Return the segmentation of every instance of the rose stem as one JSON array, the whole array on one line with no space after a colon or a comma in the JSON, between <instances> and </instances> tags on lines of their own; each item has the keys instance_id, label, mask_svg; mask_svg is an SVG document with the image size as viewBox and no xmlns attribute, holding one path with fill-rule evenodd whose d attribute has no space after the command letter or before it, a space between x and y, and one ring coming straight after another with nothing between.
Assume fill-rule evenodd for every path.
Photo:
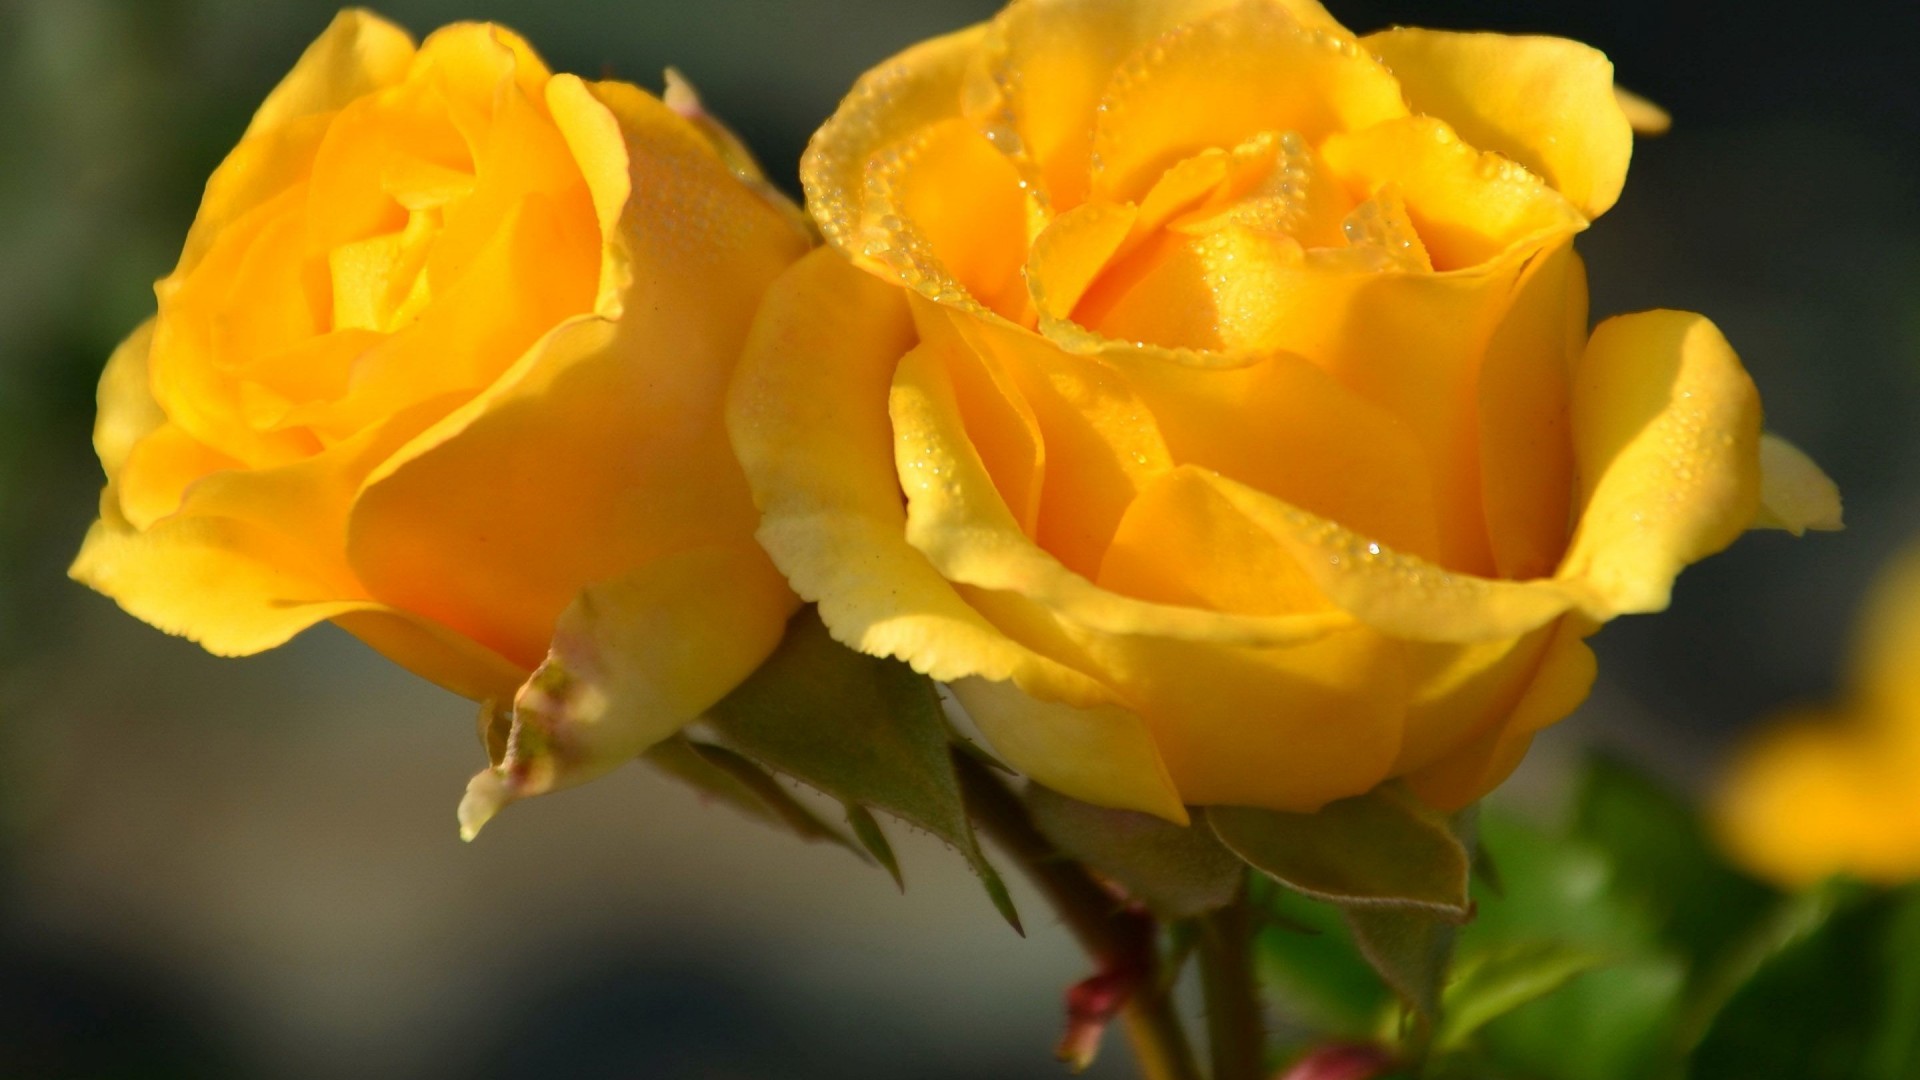
<instances>
[{"instance_id":1,"label":"rose stem","mask_svg":"<svg viewBox=\"0 0 1920 1080\"><path fill-rule=\"evenodd\" d=\"M1161 985L1152 923L1137 913L1127 911L1084 867L1057 851L1036 828L1020 796L995 771L965 751L953 755L968 809L981 831L1018 864L1056 910L1070 931L1097 963L1109 968L1136 967L1142 975L1122 1014L1132 1046L1146 1080L1202 1080L1168 990Z\"/></svg>"},{"instance_id":2,"label":"rose stem","mask_svg":"<svg viewBox=\"0 0 1920 1080\"><path fill-rule=\"evenodd\" d=\"M1202 917L1197 951L1206 1011L1214 1080L1260 1080L1265 1074L1263 1012L1251 956L1254 947L1253 916L1243 883L1234 903Z\"/></svg>"}]
</instances>

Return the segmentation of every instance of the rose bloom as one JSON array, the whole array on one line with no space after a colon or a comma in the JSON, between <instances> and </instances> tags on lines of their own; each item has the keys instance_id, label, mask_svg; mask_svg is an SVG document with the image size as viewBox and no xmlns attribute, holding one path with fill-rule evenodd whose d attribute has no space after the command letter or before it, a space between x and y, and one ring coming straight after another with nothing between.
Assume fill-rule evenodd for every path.
<instances>
[{"instance_id":1,"label":"rose bloom","mask_svg":"<svg viewBox=\"0 0 1920 1080\"><path fill-rule=\"evenodd\" d=\"M1887 885L1920 880L1920 667L1920 547L1899 555L1875 586L1860 630L1848 693L1836 704L1793 711L1756 734L1736 755L1720 787L1713 814L1716 833L1729 854L1752 871L1787 887L1808 887L1838 873Z\"/></svg>"},{"instance_id":2,"label":"rose bloom","mask_svg":"<svg viewBox=\"0 0 1920 1080\"><path fill-rule=\"evenodd\" d=\"M469 698L508 701L544 658L563 614L590 585L598 590L581 622L620 636L621 677L646 708L612 722L514 739L491 803L622 761L698 714L752 670L775 645L795 601L752 538L755 514L720 420L725 385L763 288L808 245L786 214L735 173L700 125L630 85L551 74L523 40L498 27L464 23L438 31L417 48L403 31L364 12L343 12L267 99L210 183L176 269L157 285L158 314L116 350L101 381L96 444L108 478L99 515L71 572L140 618L225 655L256 653L329 619L410 669Z\"/></svg>"},{"instance_id":3,"label":"rose bloom","mask_svg":"<svg viewBox=\"0 0 1920 1080\"><path fill-rule=\"evenodd\" d=\"M1187 820L1183 805L1234 804L1305 812L1396 778L1437 808L1462 807L1515 767L1534 735L1586 697L1596 668L1584 639L1613 615L1663 609L1679 570L1729 543L1762 512L1760 399L1728 343L1702 316L1660 311L1608 320L1589 336L1585 274L1571 241L1620 194L1631 150L1630 121L1603 55L1569 40L1397 29L1357 38L1311 0L1023 0L986 24L915 46L866 75L812 142L802 168L810 209L830 245L797 263L770 292L735 380L729 425L765 519L759 538L840 640L947 680L995 751L1036 780L1084 800ZM1769 489L1767 519L1796 528L1837 524L1838 503L1812 463L1778 443L1802 484Z\"/></svg>"}]
</instances>

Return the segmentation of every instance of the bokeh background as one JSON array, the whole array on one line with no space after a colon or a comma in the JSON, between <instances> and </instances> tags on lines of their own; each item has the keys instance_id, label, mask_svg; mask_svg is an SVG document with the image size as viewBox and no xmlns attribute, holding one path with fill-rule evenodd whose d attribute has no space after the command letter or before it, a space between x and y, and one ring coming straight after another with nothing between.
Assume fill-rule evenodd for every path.
<instances>
[{"instance_id":1,"label":"bokeh background","mask_svg":"<svg viewBox=\"0 0 1920 1080\"><path fill-rule=\"evenodd\" d=\"M396 670L340 633L323 629L262 658L222 662L144 626L64 579L100 480L88 444L94 378L115 341L151 310L151 282L170 268L204 182L262 96L332 14L327 0L0 0L0 1074L9 1077L359 1077L365 1080L542 1076L727 1080L1050 1078L1059 991L1084 964L1029 893L1027 941L1000 924L958 861L929 841L906 838L907 895L842 853L762 832L637 769L508 814L471 847L455 840L452 808L481 759L468 705ZM1550 735L1503 797L1546 815L1569 763L1597 743L1697 792L1737 730L1781 705L1834 692L1853 612L1876 566L1920 530L1920 87L1912 75L1920 23L1909 3L1836 3L1788 18L1766 6L1636 0L1329 0L1356 29L1398 23L1566 34L1606 50L1624 82L1672 109L1674 134L1639 146L1626 198L1581 244L1591 264L1596 316L1660 305L1710 312L1763 386L1771 425L1813 453L1844 487L1849 531L1800 541L1765 533L1685 575L1668 615L1617 622L1597 638L1602 680L1590 704ZM990 15L996 0L387 0L381 9L419 33L456 18L491 17L523 30L558 68L655 85L669 62L684 70L784 179L807 138L857 73L910 42ZM1117 1051L1095 1075L1128 1075Z\"/></svg>"}]
</instances>

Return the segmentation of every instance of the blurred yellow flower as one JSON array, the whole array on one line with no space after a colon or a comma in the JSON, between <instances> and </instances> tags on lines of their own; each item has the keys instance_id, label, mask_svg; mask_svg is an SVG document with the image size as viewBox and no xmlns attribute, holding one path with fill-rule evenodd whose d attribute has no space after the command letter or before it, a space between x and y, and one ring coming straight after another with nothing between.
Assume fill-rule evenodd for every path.
<instances>
[{"instance_id":1,"label":"blurred yellow flower","mask_svg":"<svg viewBox=\"0 0 1920 1080\"><path fill-rule=\"evenodd\" d=\"M1716 799L1714 819L1721 841L1735 859L1757 873L1788 887L1810 885L1837 873L1887 885L1920 879L1920 546L1898 557L1875 587L1862 625L1847 695L1835 706L1790 712L1752 738L1733 761Z\"/></svg>"},{"instance_id":2,"label":"blurred yellow flower","mask_svg":"<svg viewBox=\"0 0 1920 1080\"><path fill-rule=\"evenodd\" d=\"M494 785L494 801L589 774L676 730L747 675L775 644L795 601L753 540L754 511L720 421L725 385L763 288L808 245L806 239L690 120L631 85L552 74L522 39L495 25L450 25L416 46L401 29L361 11L340 14L269 97L210 182L176 270L157 285L158 314L119 347L102 377L96 444L108 478L99 516L71 572L139 617L221 654L253 654L330 619L408 668L472 699L509 700L547 654L563 615L588 586L600 590L573 624L615 628L624 678L649 708L593 727L517 741Z\"/></svg>"},{"instance_id":3,"label":"blurred yellow flower","mask_svg":"<svg viewBox=\"0 0 1920 1080\"><path fill-rule=\"evenodd\" d=\"M729 424L765 520L761 541L841 641L947 679L998 753L1041 782L1080 799L1185 820L1184 804L1237 804L1306 811L1397 777L1439 807L1470 803L1511 771L1535 733L1584 699L1595 669L1583 639L1614 615L1663 609L1678 571L1729 543L1762 512L1760 402L1720 332L1699 315L1660 311L1609 320L1589 337L1585 273L1571 240L1622 191L1633 135L1605 56L1569 40L1401 29L1356 37L1312 0L1021 0L990 22L915 46L866 75L812 142L802 167L810 209L830 245L799 262L771 291L735 380ZM1810 462L1802 484L1768 485L1766 520L1790 528L1837 526L1838 499ZM1627 100L1652 125L1659 110Z\"/></svg>"}]
</instances>

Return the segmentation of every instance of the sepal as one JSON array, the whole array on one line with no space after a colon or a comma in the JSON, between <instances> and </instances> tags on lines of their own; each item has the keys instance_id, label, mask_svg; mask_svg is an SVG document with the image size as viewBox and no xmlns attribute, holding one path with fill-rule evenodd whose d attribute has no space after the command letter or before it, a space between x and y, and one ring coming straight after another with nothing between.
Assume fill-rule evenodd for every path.
<instances>
[{"instance_id":1,"label":"sepal","mask_svg":"<svg viewBox=\"0 0 1920 1080\"><path fill-rule=\"evenodd\" d=\"M781 643L763 666L707 713L706 725L717 742L759 765L794 779L846 804L853 835L869 853L900 880L897 863L871 810L883 812L948 843L967 860L998 910L1017 930L1021 925L1003 881L982 852L971 824L953 763L950 733L933 681L897 661L861 655L835 642L810 606L793 618Z\"/></svg>"}]
</instances>

